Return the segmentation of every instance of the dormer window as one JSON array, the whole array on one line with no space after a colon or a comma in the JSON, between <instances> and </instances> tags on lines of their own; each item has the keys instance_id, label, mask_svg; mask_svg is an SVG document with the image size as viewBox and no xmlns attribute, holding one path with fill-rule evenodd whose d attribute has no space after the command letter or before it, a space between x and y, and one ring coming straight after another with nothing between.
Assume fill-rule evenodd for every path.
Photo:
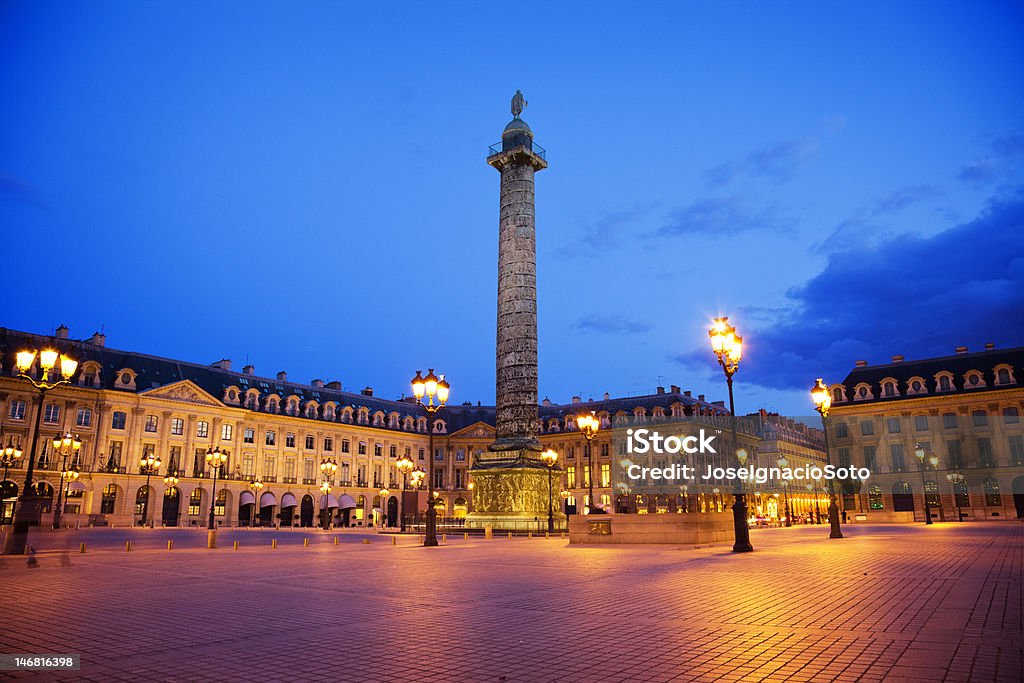
<instances>
[{"instance_id":1,"label":"dormer window","mask_svg":"<svg viewBox=\"0 0 1024 683\"><path fill-rule=\"evenodd\" d=\"M919 377L912 377L907 384L907 393L911 395L928 393L923 379Z\"/></svg>"},{"instance_id":2,"label":"dormer window","mask_svg":"<svg viewBox=\"0 0 1024 683\"><path fill-rule=\"evenodd\" d=\"M965 374L964 378L965 380L965 386L970 389L981 388L986 386L982 373L978 371L972 370Z\"/></svg>"},{"instance_id":3,"label":"dormer window","mask_svg":"<svg viewBox=\"0 0 1024 683\"><path fill-rule=\"evenodd\" d=\"M891 398L897 396L897 385L895 380L890 379L882 381L882 397Z\"/></svg>"},{"instance_id":4,"label":"dormer window","mask_svg":"<svg viewBox=\"0 0 1024 683\"><path fill-rule=\"evenodd\" d=\"M855 400L868 400L873 398L873 394L870 386L865 383L860 383L855 389Z\"/></svg>"},{"instance_id":5,"label":"dormer window","mask_svg":"<svg viewBox=\"0 0 1024 683\"><path fill-rule=\"evenodd\" d=\"M1012 368L1008 366L998 366L995 370L995 385L1007 385L1016 383L1013 374Z\"/></svg>"},{"instance_id":6,"label":"dormer window","mask_svg":"<svg viewBox=\"0 0 1024 683\"><path fill-rule=\"evenodd\" d=\"M936 375L937 387L937 391L944 392L951 391L953 388L952 379L952 375L947 372Z\"/></svg>"}]
</instances>

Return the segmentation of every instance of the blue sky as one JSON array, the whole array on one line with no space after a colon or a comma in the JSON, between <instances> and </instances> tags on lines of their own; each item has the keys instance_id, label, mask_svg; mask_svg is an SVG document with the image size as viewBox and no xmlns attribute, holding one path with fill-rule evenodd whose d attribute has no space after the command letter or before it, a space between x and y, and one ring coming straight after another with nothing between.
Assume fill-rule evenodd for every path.
<instances>
[{"instance_id":1,"label":"blue sky","mask_svg":"<svg viewBox=\"0 0 1024 683\"><path fill-rule=\"evenodd\" d=\"M520 87L530 103L524 115L548 153L550 168L537 176L540 393L556 401L651 391L659 380L723 399L724 384L707 347L706 324L717 313L729 314L749 343L737 380L737 409L808 413L807 389L817 376L840 380L859 357L873 362L951 353L955 345L1024 344L1024 60L1022 3L514 3L395 3L5 2L0 14L0 217L7 243L4 272L9 294L0 325L44 333L65 322L77 338L103 327L112 346L202 362L228 358L301 381L318 377L397 398L415 369L433 366L448 373L456 400L493 402L498 175L483 160L509 118L509 98Z\"/></svg>"}]
</instances>

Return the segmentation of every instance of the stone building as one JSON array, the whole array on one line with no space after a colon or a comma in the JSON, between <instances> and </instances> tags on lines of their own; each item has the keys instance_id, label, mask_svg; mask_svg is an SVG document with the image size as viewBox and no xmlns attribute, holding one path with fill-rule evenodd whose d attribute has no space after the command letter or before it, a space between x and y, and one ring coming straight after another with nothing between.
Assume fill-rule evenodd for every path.
<instances>
[{"instance_id":1,"label":"stone building","mask_svg":"<svg viewBox=\"0 0 1024 683\"><path fill-rule=\"evenodd\" d=\"M1020 384L1024 367L1024 346L999 350L989 343L982 352L969 352L966 347L956 347L954 355L908 362L901 355L893 356L891 363L872 366L861 360L841 383L831 385L832 405L828 425L834 459L841 465L850 463L870 469L873 475L864 485L845 487L843 501L845 509L871 521L924 521L925 495L934 520L956 520L958 507L965 520L994 520L1024 517L1024 430L1020 416L1024 403L1024 387ZM923 463L915 454L919 450L924 453Z\"/></svg>"}]
</instances>

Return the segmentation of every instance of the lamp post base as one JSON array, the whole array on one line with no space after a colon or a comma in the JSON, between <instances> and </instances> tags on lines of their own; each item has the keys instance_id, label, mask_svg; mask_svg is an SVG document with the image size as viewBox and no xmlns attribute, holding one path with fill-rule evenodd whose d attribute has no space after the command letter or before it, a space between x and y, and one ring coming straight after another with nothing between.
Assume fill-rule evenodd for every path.
<instances>
[{"instance_id":1,"label":"lamp post base","mask_svg":"<svg viewBox=\"0 0 1024 683\"><path fill-rule=\"evenodd\" d=\"M830 504L828 511L828 514L830 526L830 539L842 539L843 536L840 525L839 512L837 503L833 500Z\"/></svg>"},{"instance_id":2,"label":"lamp post base","mask_svg":"<svg viewBox=\"0 0 1024 683\"><path fill-rule=\"evenodd\" d=\"M744 494L737 494L733 507L734 527L734 536L735 540L732 552L751 552L754 550L751 544L749 534L749 528L747 524L747 514Z\"/></svg>"},{"instance_id":3,"label":"lamp post base","mask_svg":"<svg viewBox=\"0 0 1024 683\"><path fill-rule=\"evenodd\" d=\"M426 517L426 526L423 547L437 547L438 543L436 530L437 526L436 509L432 500L428 502L428 509Z\"/></svg>"},{"instance_id":4,"label":"lamp post base","mask_svg":"<svg viewBox=\"0 0 1024 683\"><path fill-rule=\"evenodd\" d=\"M217 529L208 529L208 535L207 540L208 546L207 544L208 549L217 549Z\"/></svg>"}]
</instances>

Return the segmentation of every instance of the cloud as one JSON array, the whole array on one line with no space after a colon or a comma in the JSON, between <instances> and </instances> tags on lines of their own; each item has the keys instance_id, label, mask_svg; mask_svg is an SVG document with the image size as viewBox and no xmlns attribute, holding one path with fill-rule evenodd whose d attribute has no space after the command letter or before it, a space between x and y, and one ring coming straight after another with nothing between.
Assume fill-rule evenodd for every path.
<instances>
[{"instance_id":1,"label":"cloud","mask_svg":"<svg viewBox=\"0 0 1024 683\"><path fill-rule=\"evenodd\" d=\"M806 389L818 375L835 382L844 378L858 358L881 363L897 352L911 359L950 355L957 344L979 345L992 341L1004 346L1024 343L1024 186L1010 194L991 199L985 211L970 221L926 238L912 234L895 235L872 247L851 248L831 254L824 270L807 282L786 292L791 307L769 324L742 330L742 320L737 321L748 343L742 375L746 380L771 389ZM710 365L705 348L675 358L686 366Z\"/></svg>"},{"instance_id":2,"label":"cloud","mask_svg":"<svg viewBox=\"0 0 1024 683\"><path fill-rule=\"evenodd\" d=\"M692 235L729 237L738 233L781 228L783 224L777 207L773 205L756 211L748 208L736 197L727 196L697 199L686 206L670 211L667 222L647 237Z\"/></svg>"},{"instance_id":3,"label":"cloud","mask_svg":"<svg viewBox=\"0 0 1024 683\"><path fill-rule=\"evenodd\" d=\"M591 314L581 318L573 325L573 329L584 332L595 332L607 334L635 334L649 331L651 327L649 323L631 320L619 314Z\"/></svg>"},{"instance_id":4,"label":"cloud","mask_svg":"<svg viewBox=\"0 0 1024 683\"><path fill-rule=\"evenodd\" d=\"M1011 174L1015 167L1018 157L1024 156L1024 130L1015 130L994 139L988 145L990 153L960 167L955 175L957 179L967 184L979 187L993 184L1003 177Z\"/></svg>"},{"instance_id":5,"label":"cloud","mask_svg":"<svg viewBox=\"0 0 1024 683\"><path fill-rule=\"evenodd\" d=\"M908 186L898 189L879 199L872 211L871 216L879 216L897 212L914 204L942 196L942 191L938 187L928 184Z\"/></svg>"},{"instance_id":6,"label":"cloud","mask_svg":"<svg viewBox=\"0 0 1024 683\"><path fill-rule=\"evenodd\" d=\"M712 186L723 186L743 176L768 179L776 183L781 183L791 179L800 168L817 155L819 147L817 140L810 138L801 138L782 141L755 150L743 158L714 167L705 173L705 180Z\"/></svg>"},{"instance_id":7,"label":"cloud","mask_svg":"<svg viewBox=\"0 0 1024 683\"><path fill-rule=\"evenodd\" d=\"M616 246L620 243L622 235L629 232L630 226L652 210L654 204L637 204L627 208L603 213L595 220L587 224L577 235L573 241L558 248L555 254L563 258L593 258L606 253L608 249Z\"/></svg>"},{"instance_id":8,"label":"cloud","mask_svg":"<svg viewBox=\"0 0 1024 683\"><path fill-rule=\"evenodd\" d=\"M983 158L962 166L958 170L956 174L957 179L968 184L976 186L981 186L990 184L996 181L1000 175L998 167L991 159Z\"/></svg>"},{"instance_id":9,"label":"cloud","mask_svg":"<svg viewBox=\"0 0 1024 683\"><path fill-rule=\"evenodd\" d=\"M871 206L858 208L853 214L836 225L832 232L819 243L813 246L813 250L823 253L829 253L873 245L896 234L896 230L886 224L884 219L913 205L922 203L943 196L944 192L939 187L929 184L920 184L899 188L881 197Z\"/></svg>"},{"instance_id":10,"label":"cloud","mask_svg":"<svg viewBox=\"0 0 1024 683\"><path fill-rule=\"evenodd\" d=\"M1010 157L1024 155L1024 130L1016 130L1009 133L994 140L991 145L994 152L1001 155Z\"/></svg>"}]
</instances>

